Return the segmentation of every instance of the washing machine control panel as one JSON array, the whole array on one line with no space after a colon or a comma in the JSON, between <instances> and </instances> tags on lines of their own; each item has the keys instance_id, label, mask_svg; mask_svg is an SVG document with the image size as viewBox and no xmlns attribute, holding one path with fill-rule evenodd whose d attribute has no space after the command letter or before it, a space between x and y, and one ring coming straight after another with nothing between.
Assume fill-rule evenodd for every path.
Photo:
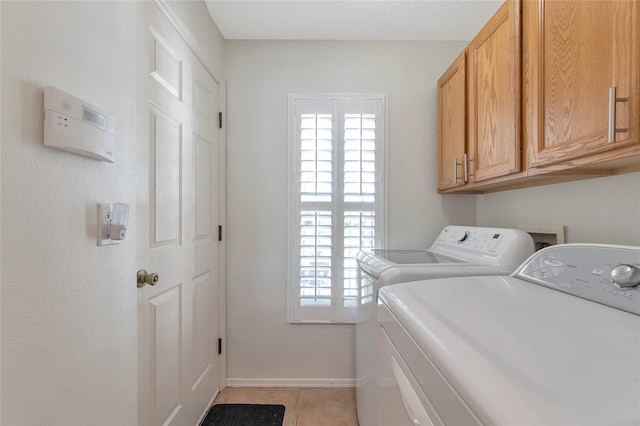
<instances>
[{"instance_id":1,"label":"washing machine control panel","mask_svg":"<svg viewBox=\"0 0 640 426\"><path fill-rule=\"evenodd\" d=\"M514 229L500 228L453 226L447 226L440 234L430 249L458 257L463 254L465 259L484 264L489 264L512 271L516 269L522 262L534 252L534 244L530 235L523 231Z\"/></svg>"},{"instance_id":2,"label":"washing machine control panel","mask_svg":"<svg viewBox=\"0 0 640 426\"><path fill-rule=\"evenodd\" d=\"M604 245L566 244L540 250L519 268L515 275L522 279L609 306L640 315L640 247Z\"/></svg>"},{"instance_id":3,"label":"washing machine control panel","mask_svg":"<svg viewBox=\"0 0 640 426\"><path fill-rule=\"evenodd\" d=\"M459 227L462 229L451 229L448 226L440 235L436 241L442 245L448 245L454 248L458 248L463 247L469 250L475 250L481 252L492 253L496 253L500 251L509 237L511 230L503 229L497 229L491 230L487 228L483 228Z\"/></svg>"}]
</instances>

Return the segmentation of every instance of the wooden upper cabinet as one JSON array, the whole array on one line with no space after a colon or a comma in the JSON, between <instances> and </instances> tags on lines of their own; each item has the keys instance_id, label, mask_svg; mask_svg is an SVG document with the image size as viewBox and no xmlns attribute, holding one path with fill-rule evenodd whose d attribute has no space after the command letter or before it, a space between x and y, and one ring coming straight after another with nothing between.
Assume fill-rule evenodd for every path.
<instances>
[{"instance_id":1,"label":"wooden upper cabinet","mask_svg":"<svg viewBox=\"0 0 640 426\"><path fill-rule=\"evenodd\" d=\"M640 117L640 82L639 1L560 1L524 0L523 5L523 35L524 105L529 166L535 174L537 168L562 164L565 168L574 167L638 153ZM609 135L610 130L620 129L611 141Z\"/></svg>"},{"instance_id":2,"label":"wooden upper cabinet","mask_svg":"<svg viewBox=\"0 0 640 426\"><path fill-rule=\"evenodd\" d=\"M463 165L466 145L466 127L467 123L466 104L466 52L463 52L442 76L438 81L437 89L438 115L437 125L438 155L438 191L457 187L465 184Z\"/></svg>"},{"instance_id":3,"label":"wooden upper cabinet","mask_svg":"<svg viewBox=\"0 0 640 426\"><path fill-rule=\"evenodd\" d=\"M493 178L505 176L521 171L522 165L521 157L520 116L521 94L520 77L520 1L508 0L501 7L470 44L468 48L469 65L468 144L470 182L478 182Z\"/></svg>"}]
</instances>

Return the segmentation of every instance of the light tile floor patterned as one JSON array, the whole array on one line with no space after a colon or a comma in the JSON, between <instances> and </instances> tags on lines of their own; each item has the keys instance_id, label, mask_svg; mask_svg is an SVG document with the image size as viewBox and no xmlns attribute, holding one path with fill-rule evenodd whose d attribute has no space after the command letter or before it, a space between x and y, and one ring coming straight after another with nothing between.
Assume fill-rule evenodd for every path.
<instances>
[{"instance_id":1,"label":"light tile floor patterned","mask_svg":"<svg viewBox=\"0 0 640 426\"><path fill-rule=\"evenodd\" d=\"M233 403L281 404L285 406L285 414L283 426L358 426L355 402L355 390L350 388L238 388L227 387L221 391L213 404Z\"/></svg>"}]
</instances>

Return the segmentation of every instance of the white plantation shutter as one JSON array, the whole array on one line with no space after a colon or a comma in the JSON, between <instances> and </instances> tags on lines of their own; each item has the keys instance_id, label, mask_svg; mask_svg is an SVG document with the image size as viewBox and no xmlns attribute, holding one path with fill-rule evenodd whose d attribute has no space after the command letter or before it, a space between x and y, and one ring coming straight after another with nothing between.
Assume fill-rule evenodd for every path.
<instances>
[{"instance_id":1,"label":"white plantation shutter","mask_svg":"<svg viewBox=\"0 0 640 426\"><path fill-rule=\"evenodd\" d=\"M359 294L356 263L354 257L359 250L382 245L383 203L382 169L384 149L384 96L328 96L290 95L290 162L291 176L290 189L289 274L288 282L290 307L288 317L290 322L353 322Z\"/></svg>"}]
</instances>

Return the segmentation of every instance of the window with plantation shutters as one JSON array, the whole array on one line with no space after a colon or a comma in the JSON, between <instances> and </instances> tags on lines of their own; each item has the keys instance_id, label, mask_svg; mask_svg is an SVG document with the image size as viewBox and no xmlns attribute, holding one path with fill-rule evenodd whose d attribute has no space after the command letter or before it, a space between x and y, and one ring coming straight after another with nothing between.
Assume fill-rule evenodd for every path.
<instances>
[{"instance_id":1,"label":"window with plantation shutters","mask_svg":"<svg viewBox=\"0 0 640 426\"><path fill-rule=\"evenodd\" d=\"M289 95L290 124L289 149L290 154L289 217L289 309L288 318L290 322L353 322L359 298L356 255L359 250L381 247L384 233L383 171L386 95Z\"/></svg>"}]
</instances>

